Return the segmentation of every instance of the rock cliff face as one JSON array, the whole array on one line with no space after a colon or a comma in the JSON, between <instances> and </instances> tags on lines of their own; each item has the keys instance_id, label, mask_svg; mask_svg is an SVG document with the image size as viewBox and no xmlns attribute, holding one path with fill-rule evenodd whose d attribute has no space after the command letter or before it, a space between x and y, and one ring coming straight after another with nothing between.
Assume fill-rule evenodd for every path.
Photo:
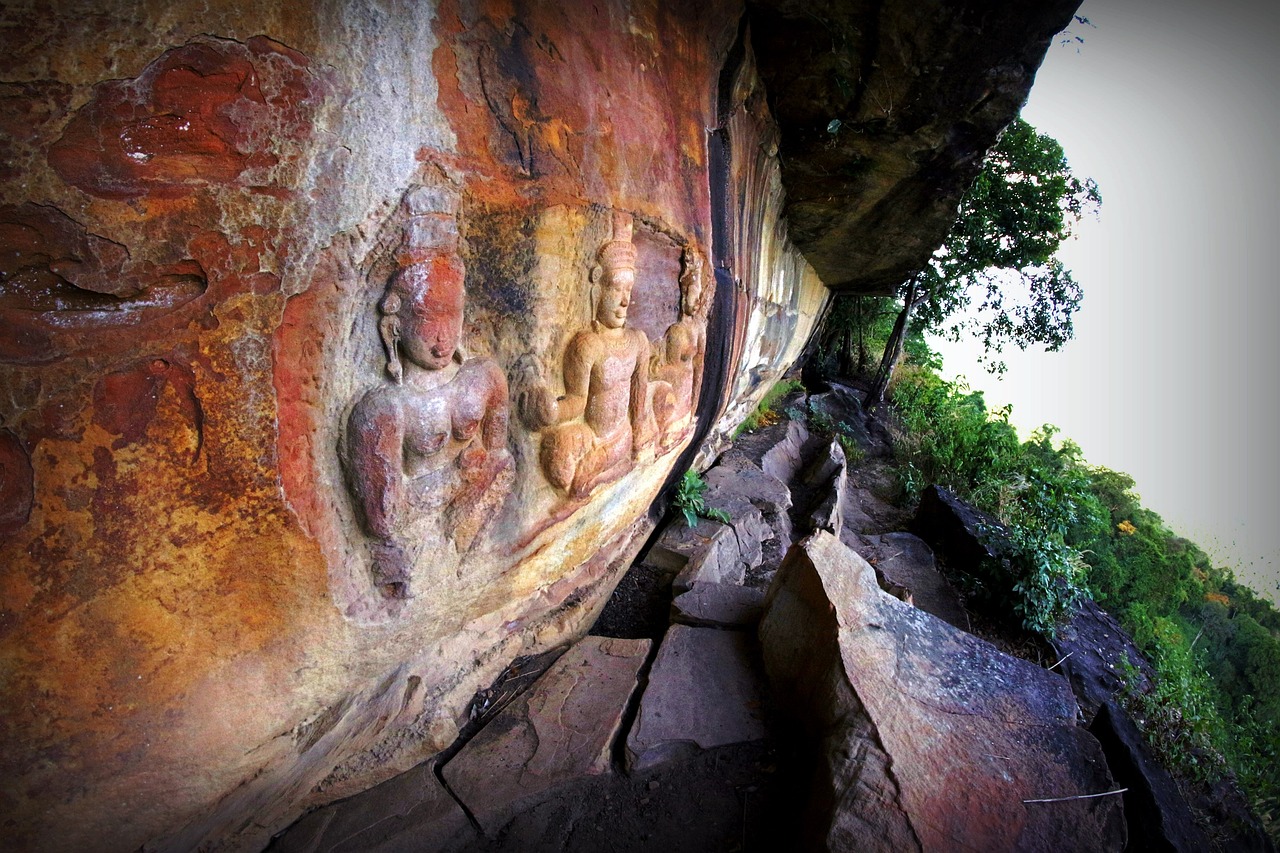
<instances>
[{"instance_id":1,"label":"rock cliff face","mask_svg":"<svg viewBox=\"0 0 1280 853\"><path fill-rule=\"evenodd\" d=\"M543 650L583 632L652 526L645 512L678 462L711 447L800 354L828 292L786 233L779 131L765 87L787 58L757 34L784 10L746 15L738 3L346 2L170 3L9 3L0 17L0 451L0 659L5 677L0 802L11 842L30 849L253 848L307 807L372 785L440 750L454 738L470 697L516 655ZM1009 50L1035 58L1043 43L1000 30ZM1018 97L989 110L992 128L1012 116ZM969 28L947 42L986 43Z\"/></svg>"}]
</instances>

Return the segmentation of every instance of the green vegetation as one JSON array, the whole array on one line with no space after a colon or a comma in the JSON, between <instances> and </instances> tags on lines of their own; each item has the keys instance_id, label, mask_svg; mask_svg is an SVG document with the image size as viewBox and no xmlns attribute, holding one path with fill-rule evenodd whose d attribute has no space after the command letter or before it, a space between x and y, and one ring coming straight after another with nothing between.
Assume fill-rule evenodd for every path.
<instances>
[{"instance_id":1,"label":"green vegetation","mask_svg":"<svg viewBox=\"0 0 1280 853\"><path fill-rule=\"evenodd\" d=\"M775 384L765 395L754 411L734 430L732 438L736 438L744 432L749 432L778 422L782 416L775 410L778 402L791 393L798 390L805 390L803 383L795 379L785 379Z\"/></svg>"},{"instance_id":2,"label":"green vegetation","mask_svg":"<svg viewBox=\"0 0 1280 853\"><path fill-rule=\"evenodd\" d=\"M674 505L680 509L688 527L697 526L699 516L727 524L730 522L730 516L723 510L706 506L704 493L707 486L706 482L696 470L690 469L685 472L674 496Z\"/></svg>"},{"instance_id":3,"label":"green vegetation","mask_svg":"<svg viewBox=\"0 0 1280 853\"><path fill-rule=\"evenodd\" d=\"M834 437L840 444L849 465L855 465L863 460L866 452L858 442L853 426L843 421L836 422L826 413L809 405L806 413L796 411L797 416L805 419L810 430L825 437Z\"/></svg>"},{"instance_id":4,"label":"green vegetation","mask_svg":"<svg viewBox=\"0 0 1280 853\"><path fill-rule=\"evenodd\" d=\"M1189 780L1211 781L1230 771L1236 774L1273 837L1280 825L1280 611L1235 581L1229 570L1214 566L1205 551L1168 529L1158 515L1142 506L1128 475L1087 464L1078 446L1047 425L1021 443L1008 420L1008 408L989 413L981 394L944 381L929 369L909 365L900 371L890 393L899 428L895 444L903 492L912 500L930 483L941 484L1001 521L1012 547L1008 562L983 567L968 589L969 594L1020 614L1024 626L1049 636L1080 595L1091 595L1119 619L1154 666L1157 675L1152 691L1129 690L1125 703L1166 765Z\"/></svg>"}]
</instances>

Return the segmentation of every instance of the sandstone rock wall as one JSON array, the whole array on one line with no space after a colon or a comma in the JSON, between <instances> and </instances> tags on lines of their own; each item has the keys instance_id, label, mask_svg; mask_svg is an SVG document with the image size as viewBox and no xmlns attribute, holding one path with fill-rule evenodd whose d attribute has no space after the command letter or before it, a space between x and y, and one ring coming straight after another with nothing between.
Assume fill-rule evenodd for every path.
<instances>
[{"instance_id":1,"label":"sandstone rock wall","mask_svg":"<svg viewBox=\"0 0 1280 853\"><path fill-rule=\"evenodd\" d=\"M0 801L9 840L28 849L252 849L307 807L369 786L439 750L453 739L470 697L514 656L544 649L584 631L650 528L646 510L684 450L722 435L797 355L827 297L821 282L786 239L774 131L735 3L579 2L191 2L6 4L0 18L0 576L0 663L4 686Z\"/></svg>"}]
</instances>

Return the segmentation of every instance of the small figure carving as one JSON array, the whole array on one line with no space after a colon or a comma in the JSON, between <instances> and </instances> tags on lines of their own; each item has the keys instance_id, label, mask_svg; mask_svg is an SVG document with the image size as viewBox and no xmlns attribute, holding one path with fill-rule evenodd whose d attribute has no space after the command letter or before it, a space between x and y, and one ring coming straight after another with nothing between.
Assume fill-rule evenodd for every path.
<instances>
[{"instance_id":1,"label":"small figure carving","mask_svg":"<svg viewBox=\"0 0 1280 853\"><path fill-rule=\"evenodd\" d=\"M348 423L348 479L372 543L374 580L388 597L407 599L419 542L411 541L405 528L430 513L439 515L459 554L468 551L509 492L514 477L512 457L507 447L508 387L504 374L491 358L465 358L460 347L465 296L462 263L456 256L439 254L404 265L392 276L381 302L379 330L386 353L386 371L394 382L368 391L355 406Z\"/></svg>"},{"instance_id":2,"label":"small figure carving","mask_svg":"<svg viewBox=\"0 0 1280 853\"><path fill-rule=\"evenodd\" d=\"M653 427L647 404L649 357L649 342L643 332L625 326L635 277L636 249L631 239L632 221L628 213L614 212L612 239L602 247L590 280L600 289L590 330L578 331L566 349L563 366L565 394L557 398L539 377L522 396L523 416L531 429L543 431L540 459L544 474L555 488L568 492L572 499L584 499L596 486L615 481L628 472L643 449L653 442Z\"/></svg>"},{"instance_id":3,"label":"small figure carving","mask_svg":"<svg viewBox=\"0 0 1280 853\"><path fill-rule=\"evenodd\" d=\"M694 424L693 414L701 387L706 347L707 308L710 301L704 297L702 258L692 246L686 246L682 254L680 319L668 328L662 340L655 344L651 367L654 388L652 405L658 433L658 452L666 453L688 435Z\"/></svg>"}]
</instances>

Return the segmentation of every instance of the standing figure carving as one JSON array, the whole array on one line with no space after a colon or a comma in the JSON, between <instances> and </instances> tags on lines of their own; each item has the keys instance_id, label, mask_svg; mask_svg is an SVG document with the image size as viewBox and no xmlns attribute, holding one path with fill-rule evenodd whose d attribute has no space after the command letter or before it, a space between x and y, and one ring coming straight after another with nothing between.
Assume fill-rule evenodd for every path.
<instances>
[{"instance_id":1,"label":"standing figure carving","mask_svg":"<svg viewBox=\"0 0 1280 853\"><path fill-rule=\"evenodd\" d=\"M440 253L402 265L391 277L380 303L379 330L386 356L386 370L391 382L366 392L353 409L348 422L347 477L367 534L372 537L373 579L387 597L409 598L413 569L423 540L409 529L422 518L437 518L459 554L469 550L509 493L514 477L512 456L507 447L508 417L508 386L504 374L491 358L465 358L460 347L465 296L463 263L452 253Z\"/></svg>"},{"instance_id":2,"label":"standing figure carving","mask_svg":"<svg viewBox=\"0 0 1280 853\"><path fill-rule=\"evenodd\" d=\"M666 453L687 436L694 424L694 412L701 387L706 349L707 308L709 304L703 285L703 266L701 257L692 246L686 246L682 254L680 319L667 329L663 338L655 343L651 369L654 387L652 404L658 435L659 453Z\"/></svg>"},{"instance_id":3,"label":"standing figure carving","mask_svg":"<svg viewBox=\"0 0 1280 853\"><path fill-rule=\"evenodd\" d=\"M649 341L643 332L625 325L636 273L636 250L631 238L633 221L627 213L614 212L612 239L603 246L590 278L598 292L591 328L579 331L567 345L563 365L564 394L558 397L538 378L523 395L523 416L531 429L543 431L540 458L542 470L552 485L575 499L585 498L597 486L615 481L631 469L644 448L653 442L653 428L648 406Z\"/></svg>"}]
</instances>

